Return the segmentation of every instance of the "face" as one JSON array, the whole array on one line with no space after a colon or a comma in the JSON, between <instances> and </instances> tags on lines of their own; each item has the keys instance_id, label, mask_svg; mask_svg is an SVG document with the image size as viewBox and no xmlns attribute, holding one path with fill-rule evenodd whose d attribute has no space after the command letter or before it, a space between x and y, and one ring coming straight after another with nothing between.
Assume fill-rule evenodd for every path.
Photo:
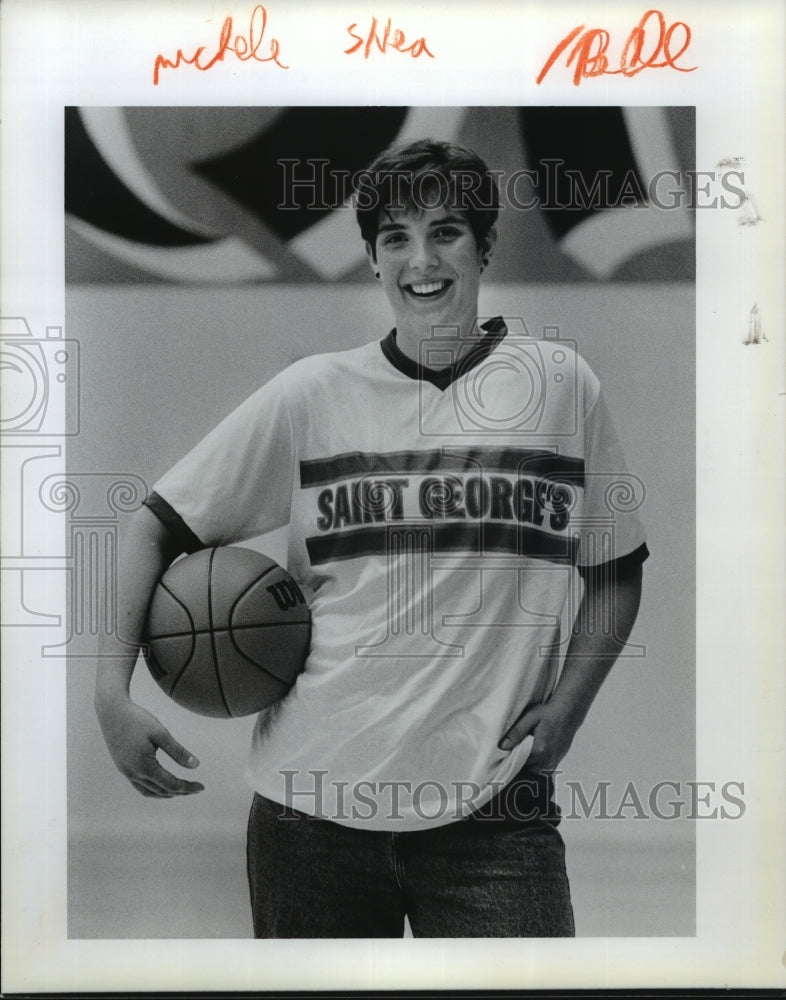
<instances>
[{"instance_id":1,"label":"face","mask_svg":"<svg viewBox=\"0 0 786 1000\"><path fill-rule=\"evenodd\" d=\"M424 331L435 325L457 325L467 333L477 317L477 303L483 251L477 247L473 233L463 213L446 207L438 207L421 211L398 209L383 212L376 240L376 263L369 245L367 248L373 269L379 272L382 285L394 311L399 331Z\"/></svg>"}]
</instances>

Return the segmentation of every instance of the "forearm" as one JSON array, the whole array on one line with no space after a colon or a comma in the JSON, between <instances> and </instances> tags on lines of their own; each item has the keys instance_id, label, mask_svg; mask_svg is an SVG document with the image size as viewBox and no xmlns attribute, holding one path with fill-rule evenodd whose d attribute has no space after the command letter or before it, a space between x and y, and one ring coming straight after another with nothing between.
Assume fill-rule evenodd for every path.
<instances>
[{"instance_id":1,"label":"forearm","mask_svg":"<svg viewBox=\"0 0 786 1000\"><path fill-rule=\"evenodd\" d=\"M527 765L536 771L552 771L567 752L597 693L626 642L636 618L640 600L642 573L640 565L617 576L609 573L610 567L585 576L585 590L576 619L561 675L554 691L547 702L528 707L498 742L501 749L510 750L530 734L534 739Z\"/></svg>"},{"instance_id":2,"label":"forearm","mask_svg":"<svg viewBox=\"0 0 786 1000\"><path fill-rule=\"evenodd\" d=\"M108 750L116 766L142 795L163 798L202 791L203 785L176 777L159 763L156 752L160 749L182 767L193 768L199 764L197 758L173 737L157 719L130 699L130 683L144 632L145 621L152 592L161 575L179 551L167 529L149 509L143 508L134 514L120 547L117 589L118 613L117 636L105 638L101 643L95 693L95 709Z\"/></svg>"},{"instance_id":3,"label":"forearm","mask_svg":"<svg viewBox=\"0 0 786 1000\"><path fill-rule=\"evenodd\" d=\"M121 541L118 563L117 596L117 635L103 635L99 647L99 659L96 680L96 705L119 694L127 696L144 631L145 621L151 596L156 583L177 553L167 529L149 509L143 507L131 520Z\"/></svg>"},{"instance_id":4,"label":"forearm","mask_svg":"<svg viewBox=\"0 0 786 1000\"><path fill-rule=\"evenodd\" d=\"M576 728L582 723L595 697L626 643L635 622L640 602L643 569L639 565L627 571L619 579L588 575L585 579L585 592L579 608L559 681L551 699Z\"/></svg>"}]
</instances>

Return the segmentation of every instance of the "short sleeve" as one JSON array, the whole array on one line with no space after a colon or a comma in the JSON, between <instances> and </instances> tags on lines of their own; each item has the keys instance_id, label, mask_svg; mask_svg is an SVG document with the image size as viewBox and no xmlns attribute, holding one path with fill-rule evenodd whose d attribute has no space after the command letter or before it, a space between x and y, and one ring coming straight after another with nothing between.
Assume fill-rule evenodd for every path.
<instances>
[{"instance_id":1,"label":"short sleeve","mask_svg":"<svg viewBox=\"0 0 786 1000\"><path fill-rule=\"evenodd\" d=\"M282 372L238 407L156 483L148 505L159 518L173 528L187 551L202 546L229 544L251 538L287 524L290 516L295 462L295 449L287 395L287 379Z\"/></svg>"},{"instance_id":2,"label":"short sleeve","mask_svg":"<svg viewBox=\"0 0 786 1000\"><path fill-rule=\"evenodd\" d=\"M645 530L638 516L645 494L643 481L628 471L622 449L602 392L599 392L585 420L584 430L585 450L585 479L584 498L578 525L578 552L576 561L578 568L595 566L612 561L642 561L648 557Z\"/></svg>"}]
</instances>

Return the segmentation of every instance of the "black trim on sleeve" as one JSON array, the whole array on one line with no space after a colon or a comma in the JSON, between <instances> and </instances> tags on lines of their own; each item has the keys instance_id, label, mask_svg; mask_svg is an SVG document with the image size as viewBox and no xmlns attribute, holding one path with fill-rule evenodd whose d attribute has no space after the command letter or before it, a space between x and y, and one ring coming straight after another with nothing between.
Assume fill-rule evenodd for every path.
<instances>
[{"instance_id":1,"label":"black trim on sleeve","mask_svg":"<svg viewBox=\"0 0 786 1000\"><path fill-rule=\"evenodd\" d=\"M144 503L169 530L173 538L181 548L183 552L191 553L208 548L191 529L182 518L167 501L153 490L144 502Z\"/></svg>"},{"instance_id":2,"label":"black trim on sleeve","mask_svg":"<svg viewBox=\"0 0 786 1000\"><path fill-rule=\"evenodd\" d=\"M577 565L577 570L583 578L597 572L603 567L607 568L613 566L617 576L623 575L642 563L650 556L646 543L642 543L638 548L616 559L594 565Z\"/></svg>"}]
</instances>

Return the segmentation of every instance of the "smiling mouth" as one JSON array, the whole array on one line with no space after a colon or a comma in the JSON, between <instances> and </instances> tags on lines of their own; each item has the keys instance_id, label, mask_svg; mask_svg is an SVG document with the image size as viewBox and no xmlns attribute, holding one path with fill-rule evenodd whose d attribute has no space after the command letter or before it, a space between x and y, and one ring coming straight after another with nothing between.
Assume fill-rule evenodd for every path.
<instances>
[{"instance_id":1,"label":"smiling mouth","mask_svg":"<svg viewBox=\"0 0 786 1000\"><path fill-rule=\"evenodd\" d=\"M414 283L404 286L407 292L416 298L423 299L435 298L448 288L451 283L447 280L437 280L435 281L427 281Z\"/></svg>"}]
</instances>

